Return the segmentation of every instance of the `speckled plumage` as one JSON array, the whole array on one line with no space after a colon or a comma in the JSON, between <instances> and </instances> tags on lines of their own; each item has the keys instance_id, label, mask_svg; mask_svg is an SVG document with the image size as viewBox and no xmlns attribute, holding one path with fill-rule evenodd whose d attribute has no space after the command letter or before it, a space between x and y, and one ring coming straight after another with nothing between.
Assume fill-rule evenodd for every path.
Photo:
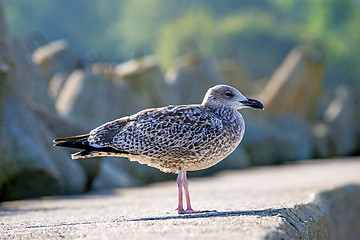
<instances>
[{"instance_id":1,"label":"speckled plumage","mask_svg":"<svg viewBox=\"0 0 360 240\"><path fill-rule=\"evenodd\" d=\"M132 160L158 168L163 171L168 172L177 172L182 169L188 171L198 170L210 167L223 159L233 151L240 142L243 136L245 128L243 119L239 112L231 108L227 107L218 108L206 107L202 105L187 105L182 106L171 106L160 108L144 110L134 115L116 120L105 124L91 131L88 140L90 145L94 147L109 147L128 152L129 154L110 153L111 155L127 157ZM95 157L100 153L94 153Z\"/></svg>"}]
</instances>

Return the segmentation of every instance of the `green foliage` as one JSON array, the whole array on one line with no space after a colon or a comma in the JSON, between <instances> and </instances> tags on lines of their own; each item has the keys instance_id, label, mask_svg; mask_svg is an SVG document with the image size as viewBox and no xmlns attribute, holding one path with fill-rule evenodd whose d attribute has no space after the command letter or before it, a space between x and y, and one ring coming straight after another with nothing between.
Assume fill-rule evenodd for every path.
<instances>
[{"instance_id":1,"label":"green foliage","mask_svg":"<svg viewBox=\"0 0 360 240\"><path fill-rule=\"evenodd\" d=\"M195 49L216 58L224 58L228 57L235 58L244 63L247 69L256 73L260 76L269 75L291 49L297 45L303 45L313 48L319 48L324 52L329 68L328 80L337 82L341 79L350 81L360 78L360 72L356 66L360 64L360 60L357 56L360 50L359 40L360 30L358 25L360 16L360 4L350 0L321 0L317 1L289 0L278 0L268 9L239 9L228 15L218 17L215 9L211 9L199 11L188 11L174 20L165 24L159 35L155 52L163 66L167 68L172 65L176 57Z\"/></svg>"},{"instance_id":2,"label":"green foliage","mask_svg":"<svg viewBox=\"0 0 360 240\"><path fill-rule=\"evenodd\" d=\"M244 63L248 68L252 68L258 76L270 73L286 55L291 48L295 44L289 31L280 31L275 27L279 24L274 16L261 11L257 11L238 13L226 16L222 18L218 18L210 11L199 10L187 12L182 16L175 20L167 23L160 32L155 52L159 59L163 67L167 68L173 65L176 58L182 55L195 50L218 59L223 58L235 58Z\"/></svg>"},{"instance_id":3,"label":"green foliage","mask_svg":"<svg viewBox=\"0 0 360 240\"><path fill-rule=\"evenodd\" d=\"M138 54L156 54L164 68L170 67L178 56L196 50L215 58L236 58L252 73L259 77L270 74L292 48L299 44L319 48L324 52L328 66L328 79L336 82L340 79L359 81L360 71L357 67L360 63L359 55L360 51L360 2L353 0L254 0L249 1L217 0L194 0L190 1L164 0L106 0L102 1L92 0L65 0L59 1L37 0L30 1L14 0L3 0L9 27L14 35L24 35L36 29L44 34L49 41L65 37L78 54L85 57L88 50L94 49L100 52L104 60L117 61L124 61Z\"/></svg>"},{"instance_id":4,"label":"green foliage","mask_svg":"<svg viewBox=\"0 0 360 240\"><path fill-rule=\"evenodd\" d=\"M317 1L307 0L277 0L276 2L283 20L286 20L294 26L298 26L298 30L294 33L299 43L311 46L321 47L325 54L328 65L328 73L327 80L334 82L339 82L344 80L349 81L356 81L360 82L360 69L357 67L360 63L359 55L360 47L360 30L359 26L360 20L360 2L351 0L321 0Z\"/></svg>"},{"instance_id":5,"label":"green foliage","mask_svg":"<svg viewBox=\"0 0 360 240\"><path fill-rule=\"evenodd\" d=\"M127 0L129 1L124 1L119 10L119 15L116 20L110 23L111 32L107 35L109 39L117 39L119 43L116 51L126 58L132 58L137 51L141 51L147 54L151 54L152 50L157 34L159 28L178 11L176 8L176 1L170 0L166 5L163 1L153 0L144 1L140 0Z\"/></svg>"},{"instance_id":6,"label":"green foliage","mask_svg":"<svg viewBox=\"0 0 360 240\"><path fill-rule=\"evenodd\" d=\"M76 1L68 0L57 1L39 0L28 1L18 0L4 0L5 13L10 31L13 35L25 36L34 31L40 32L48 41L57 40L61 38L67 39L70 43L73 49L80 55L85 56L87 51L91 49L98 49L107 53L111 53L112 40L102 38L108 30L107 27L109 21L114 18L116 12L119 7L119 1L115 0L107 0L105 5L103 1L91 0L80 0Z\"/></svg>"},{"instance_id":7,"label":"green foliage","mask_svg":"<svg viewBox=\"0 0 360 240\"><path fill-rule=\"evenodd\" d=\"M203 10L199 11L192 11L188 12L182 17L166 24L161 30L158 37L156 50L155 51L161 62L164 67L170 67L174 62L175 58L192 51L198 51L209 54L213 53L218 35L217 34L218 26L217 26L211 13Z\"/></svg>"}]
</instances>

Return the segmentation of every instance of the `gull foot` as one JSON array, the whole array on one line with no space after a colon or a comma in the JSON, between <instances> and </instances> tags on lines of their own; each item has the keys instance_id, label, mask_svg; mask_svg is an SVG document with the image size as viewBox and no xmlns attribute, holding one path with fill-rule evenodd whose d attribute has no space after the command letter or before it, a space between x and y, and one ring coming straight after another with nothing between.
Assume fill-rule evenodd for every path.
<instances>
[{"instance_id":1,"label":"gull foot","mask_svg":"<svg viewBox=\"0 0 360 240\"><path fill-rule=\"evenodd\" d=\"M198 210L188 209L186 210L182 209L178 210L180 209L176 209L178 212L178 214L193 214L202 213L217 212L216 210Z\"/></svg>"}]
</instances>

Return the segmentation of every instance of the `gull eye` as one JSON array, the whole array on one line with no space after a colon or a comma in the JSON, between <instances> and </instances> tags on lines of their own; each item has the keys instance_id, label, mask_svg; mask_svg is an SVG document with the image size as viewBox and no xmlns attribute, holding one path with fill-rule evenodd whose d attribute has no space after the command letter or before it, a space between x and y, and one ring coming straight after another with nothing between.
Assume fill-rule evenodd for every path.
<instances>
[{"instance_id":1,"label":"gull eye","mask_svg":"<svg viewBox=\"0 0 360 240\"><path fill-rule=\"evenodd\" d=\"M235 96L234 95L232 92L228 91L225 93L225 96L231 97Z\"/></svg>"}]
</instances>

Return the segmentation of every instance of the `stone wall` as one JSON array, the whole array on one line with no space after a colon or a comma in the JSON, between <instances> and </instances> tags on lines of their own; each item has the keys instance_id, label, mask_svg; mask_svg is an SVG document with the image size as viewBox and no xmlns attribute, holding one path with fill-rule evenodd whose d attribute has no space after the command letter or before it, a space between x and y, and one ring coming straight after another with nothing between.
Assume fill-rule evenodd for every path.
<instances>
[{"instance_id":1,"label":"stone wall","mask_svg":"<svg viewBox=\"0 0 360 240\"><path fill-rule=\"evenodd\" d=\"M276 240L281 239L285 240L306 239L358 239L360 235L360 201L356 201L355 199L360 199L360 185L350 185L331 190L318 193L314 200L310 203L297 205L292 208L284 209L279 213L282 220L277 230L267 234L266 239L271 239Z\"/></svg>"}]
</instances>

